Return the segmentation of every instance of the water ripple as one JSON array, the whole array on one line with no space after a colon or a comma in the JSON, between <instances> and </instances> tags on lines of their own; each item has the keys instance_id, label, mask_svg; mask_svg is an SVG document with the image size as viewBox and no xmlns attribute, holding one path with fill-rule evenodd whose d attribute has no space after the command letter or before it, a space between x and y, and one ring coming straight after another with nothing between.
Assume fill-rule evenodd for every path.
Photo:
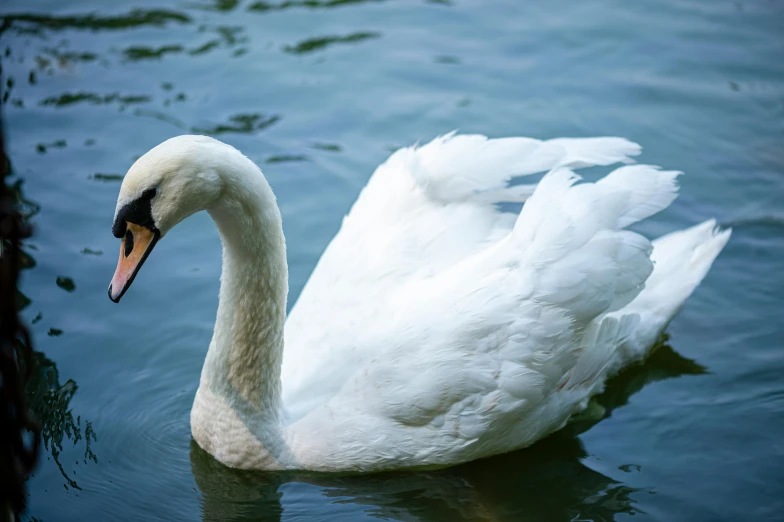
<instances>
[{"instance_id":1,"label":"water ripple","mask_svg":"<svg viewBox=\"0 0 784 522\"><path fill-rule=\"evenodd\" d=\"M370 39L380 38L381 34L376 32L358 32L343 36L326 36L311 38L302 41L293 46L286 46L282 49L287 53L298 54L305 54L321 50L331 45L337 44L354 43Z\"/></svg>"}]
</instances>

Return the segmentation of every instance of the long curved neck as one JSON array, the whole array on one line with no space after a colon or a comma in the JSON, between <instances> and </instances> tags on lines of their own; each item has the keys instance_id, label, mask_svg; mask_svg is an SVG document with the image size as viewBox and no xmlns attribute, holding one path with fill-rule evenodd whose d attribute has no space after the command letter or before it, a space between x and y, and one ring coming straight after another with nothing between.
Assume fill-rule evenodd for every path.
<instances>
[{"instance_id":1,"label":"long curved neck","mask_svg":"<svg viewBox=\"0 0 784 522\"><path fill-rule=\"evenodd\" d=\"M288 283L285 242L280 212L271 189L258 167L240 153L232 149L227 156L219 174L222 178L223 190L219 201L208 210L219 230L223 249L223 259L219 303L213 338L205 361L200 387L208 386L212 392L220 395L236 410L250 414L266 424L278 424L281 407L281 387L280 380Z\"/></svg>"}]
</instances>

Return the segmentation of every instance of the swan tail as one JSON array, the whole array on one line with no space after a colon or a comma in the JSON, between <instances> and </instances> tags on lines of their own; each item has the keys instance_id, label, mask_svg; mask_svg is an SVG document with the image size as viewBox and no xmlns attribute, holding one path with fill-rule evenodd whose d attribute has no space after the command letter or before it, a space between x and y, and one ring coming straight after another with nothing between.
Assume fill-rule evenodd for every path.
<instances>
[{"instance_id":1,"label":"swan tail","mask_svg":"<svg viewBox=\"0 0 784 522\"><path fill-rule=\"evenodd\" d=\"M410 171L419 186L424 189L431 199L442 202L472 201L477 203L522 202L531 197L536 185L523 185L507 186L511 178L549 171L557 167L574 168L609 165L620 162L631 162L631 157L640 153L640 146L623 138L613 137L581 138L559 138L544 141L525 137L515 137L490 139L482 135L456 135L454 132L437 138L422 146L405 149L410 155L412 165Z\"/></svg>"},{"instance_id":2,"label":"swan tail","mask_svg":"<svg viewBox=\"0 0 784 522\"><path fill-rule=\"evenodd\" d=\"M670 233L653 241L653 251L651 256L654 262L654 270L646 283L646 287L629 306L618 313L635 313L640 315L642 324L628 344L628 348L639 356L643 355L653 346L669 323L680 311L689 297L704 278L715 260L727 243L732 233L731 227L722 229L711 219L690 228Z\"/></svg>"}]
</instances>

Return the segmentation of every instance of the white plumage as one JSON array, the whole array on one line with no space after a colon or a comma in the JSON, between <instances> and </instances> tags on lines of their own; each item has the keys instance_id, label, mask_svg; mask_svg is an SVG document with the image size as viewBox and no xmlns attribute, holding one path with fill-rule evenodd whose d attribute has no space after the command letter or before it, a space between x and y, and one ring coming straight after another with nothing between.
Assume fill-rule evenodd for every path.
<instances>
[{"instance_id":1,"label":"white plumage","mask_svg":"<svg viewBox=\"0 0 784 522\"><path fill-rule=\"evenodd\" d=\"M270 261L269 249L284 248L275 201L259 170L231 147L204 137L179 137L165 142L136 163L124 181L120 201L126 203L151 184L164 190L168 179L184 169L158 168L161 163L187 164L185 171L214 168L223 184L220 199L198 203L216 219L225 246L220 305L215 332L192 414L192 430L198 443L227 465L246 468L295 468L332 471L444 466L520 448L562 427L622 366L643 358L702 278L731 235L710 221L651 242L625 228L668 207L676 197L678 173L643 165L623 165L595 183L582 182L572 169L625 162L640 152L640 146L620 138L559 139L503 138L448 134L425 145L398 150L376 170L319 261L286 322L281 343L276 328L283 328L280 303L263 288L278 288L275 278L286 278L285 267ZM510 178L547 172L538 184L508 186ZM526 201L519 215L499 211L497 203ZM163 223L172 203L157 208L153 199L153 217ZM265 227L263 248L252 244L258 227ZM206 176L193 174L191 183L202 183ZM229 236L242 227L242 240Z\"/></svg>"}]
</instances>

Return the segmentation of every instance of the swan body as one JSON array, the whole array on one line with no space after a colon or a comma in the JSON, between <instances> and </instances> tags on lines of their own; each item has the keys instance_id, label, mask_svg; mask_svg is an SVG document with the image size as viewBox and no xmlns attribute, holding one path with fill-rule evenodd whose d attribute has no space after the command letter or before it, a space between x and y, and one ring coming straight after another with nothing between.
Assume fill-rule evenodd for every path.
<instances>
[{"instance_id":1,"label":"swan body","mask_svg":"<svg viewBox=\"0 0 784 522\"><path fill-rule=\"evenodd\" d=\"M207 209L218 226L224 251L217 320L191 413L192 435L199 445L227 466L251 469L304 469L324 471L365 471L446 466L521 448L564 426L619 368L644 358L703 277L731 235L711 221L650 241L626 227L667 207L676 198L678 173L643 165L623 165L595 183L581 182L573 169L628 162L641 148L621 138L560 139L502 138L448 134L425 145L398 150L376 170L319 261L287 319L287 270L281 218L274 196L260 170L236 149L206 136L180 136L155 147L132 166L122 184L115 217L115 235L125 238L109 296L118 301L152 247L137 255L134 224L146 218L152 244L186 216ZM509 186L510 178L547 172L538 184ZM499 211L498 203L525 203L520 214Z\"/></svg>"}]
</instances>

